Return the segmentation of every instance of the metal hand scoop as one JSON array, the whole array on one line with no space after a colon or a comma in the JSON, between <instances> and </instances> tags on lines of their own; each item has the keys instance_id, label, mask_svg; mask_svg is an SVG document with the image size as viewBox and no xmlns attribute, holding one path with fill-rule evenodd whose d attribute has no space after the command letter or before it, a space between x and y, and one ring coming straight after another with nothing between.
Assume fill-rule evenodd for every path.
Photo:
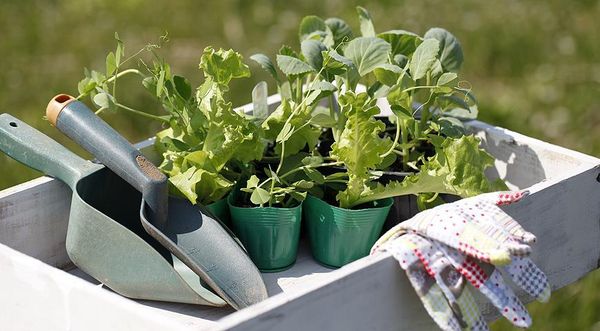
<instances>
[{"instance_id":1,"label":"metal hand scoop","mask_svg":"<svg viewBox=\"0 0 600 331\"><path fill-rule=\"evenodd\" d=\"M202 207L193 205L187 201L173 197L168 197L166 177L135 148L82 103L67 95L61 94L52 99L47 108L47 117L60 130L91 153L100 161L142 193L140 212L140 221L146 231L193 271L198 274L207 285L233 307L239 309L263 300L267 297L266 288L259 272L244 250L225 228L208 212Z\"/></svg>"},{"instance_id":2,"label":"metal hand scoop","mask_svg":"<svg viewBox=\"0 0 600 331\"><path fill-rule=\"evenodd\" d=\"M66 240L66 250L73 263L82 270L118 293L131 298L219 306L223 306L227 303L210 291L202 287L199 277L187 268L177 267L177 271L171 264L171 256L168 251L144 231L139 221L139 203L141 196L136 190L106 167L84 160L50 138L8 114L0 114L0 150L20 162L66 183L73 190Z\"/></svg>"}]
</instances>

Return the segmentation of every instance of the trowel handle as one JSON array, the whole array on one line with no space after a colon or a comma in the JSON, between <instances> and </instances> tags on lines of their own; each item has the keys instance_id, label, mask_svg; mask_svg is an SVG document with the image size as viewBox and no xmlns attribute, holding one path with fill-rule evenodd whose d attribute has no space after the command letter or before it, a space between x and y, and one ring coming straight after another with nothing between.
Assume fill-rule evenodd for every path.
<instances>
[{"instance_id":1,"label":"trowel handle","mask_svg":"<svg viewBox=\"0 0 600 331\"><path fill-rule=\"evenodd\" d=\"M57 178L66 183L73 189L76 182L83 176L102 166L94 164L79 157L54 140L9 114L0 114L0 150L16 160L47 175Z\"/></svg>"},{"instance_id":2,"label":"trowel handle","mask_svg":"<svg viewBox=\"0 0 600 331\"><path fill-rule=\"evenodd\" d=\"M95 156L102 163L142 193L144 199L150 209L150 216L152 221L159 229L163 229L166 223L168 212L167 200L168 194L167 178L160 170L149 161L132 145L116 131L101 119L84 104L70 96L63 94L54 97L47 106L47 117L58 129Z\"/></svg>"}]
</instances>

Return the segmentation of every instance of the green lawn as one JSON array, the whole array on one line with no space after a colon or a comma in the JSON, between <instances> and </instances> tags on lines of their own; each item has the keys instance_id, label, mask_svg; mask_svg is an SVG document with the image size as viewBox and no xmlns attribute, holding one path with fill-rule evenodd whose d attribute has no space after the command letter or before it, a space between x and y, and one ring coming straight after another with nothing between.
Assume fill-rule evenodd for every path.
<instances>
[{"instance_id":1,"label":"green lawn","mask_svg":"<svg viewBox=\"0 0 600 331\"><path fill-rule=\"evenodd\" d=\"M461 40L465 52L464 77L471 83L480 103L480 118L488 122L595 156L600 157L600 1L432 1L344 1L340 0L270 1L166 1L158 3L136 0L92 0L18 1L0 1L0 104L2 111L15 115L74 149L73 145L42 119L47 100L59 92L76 93L76 84L82 75L82 67L104 68L104 55L114 47L113 33L117 30L131 52L168 31L171 42L160 52L174 65L174 70L197 82L201 78L197 66L202 49L208 45L233 48L248 56L257 51L273 54L282 42L297 47L297 26L301 17L311 14L342 17L357 27L353 6L360 4L370 9L378 31L398 28L423 33L431 26L445 27ZM549 304L530 304L535 330L600 330L600 272L595 272L575 284L556 292ZM108 114L105 118L132 141L148 137L159 129L158 124L121 114ZM5 188L40 175L1 155L0 162L4 176L0 177L0 188ZM237 104L246 103L250 98L246 90L267 76L254 67L256 75L233 88ZM149 111L159 109L141 89L132 89L127 98L143 103ZM493 330L510 330L509 323L498 322L493 325Z\"/></svg>"}]
</instances>

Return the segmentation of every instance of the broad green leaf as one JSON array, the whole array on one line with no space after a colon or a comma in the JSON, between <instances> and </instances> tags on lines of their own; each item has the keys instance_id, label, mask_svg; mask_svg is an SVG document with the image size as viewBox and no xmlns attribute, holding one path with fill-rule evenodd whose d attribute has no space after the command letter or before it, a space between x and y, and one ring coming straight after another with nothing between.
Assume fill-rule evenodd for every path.
<instances>
[{"instance_id":1,"label":"broad green leaf","mask_svg":"<svg viewBox=\"0 0 600 331\"><path fill-rule=\"evenodd\" d=\"M349 42L344 51L344 55L352 61L361 76L364 76L372 71L379 66L387 62L391 47L387 42L379 38L373 37L359 37Z\"/></svg>"},{"instance_id":2,"label":"broad green leaf","mask_svg":"<svg viewBox=\"0 0 600 331\"><path fill-rule=\"evenodd\" d=\"M304 172L311 180L317 184L321 184L325 183L325 176L322 175L318 170L311 168L304 168Z\"/></svg>"},{"instance_id":3,"label":"broad green leaf","mask_svg":"<svg viewBox=\"0 0 600 331\"><path fill-rule=\"evenodd\" d=\"M408 120L413 119L412 111L403 107L399 105L392 105L391 108L392 112L401 120Z\"/></svg>"},{"instance_id":4,"label":"broad green leaf","mask_svg":"<svg viewBox=\"0 0 600 331\"><path fill-rule=\"evenodd\" d=\"M190 82L184 77L176 75L174 76L173 77L173 81L175 88L177 92L184 100L188 100L191 99L192 95L192 90Z\"/></svg>"},{"instance_id":5,"label":"broad green leaf","mask_svg":"<svg viewBox=\"0 0 600 331\"><path fill-rule=\"evenodd\" d=\"M320 94L321 96L321 91L319 90L313 90L311 91L310 91L306 98L304 100L304 104L309 106L313 105L316 101L318 101Z\"/></svg>"},{"instance_id":6,"label":"broad green leaf","mask_svg":"<svg viewBox=\"0 0 600 331\"><path fill-rule=\"evenodd\" d=\"M299 58L299 56L291 47L286 45L282 45L282 46L279 50L278 54L283 55Z\"/></svg>"},{"instance_id":7,"label":"broad green leaf","mask_svg":"<svg viewBox=\"0 0 600 331\"><path fill-rule=\"evenodd\" d=\"M292 186L302 189L309 189L313 187L314 185L314 183L309 181L304 180L300 180L292 184Z\"/></svg>"},{"instance_id":8,"label":"broad green leaf","mask_svg":"<svg viewBox=\"0 0 600 331\"><path fill-rule=\"evenodd\" d=\"M454 137L458 138L466 134L466 130L464 125L461 121L456 118L452 117L441 117L437 120L440 127L440 133L444 136L450 137Z\"/></svg>"},{"instance_id":9,"label":"broad green leaf","mask_svg":"<svg viewBox=\"0 0 600 331\"><path fill-rule=\"evenodd\" d=\"M299 112L289 121L291 127L302 128L298 130L286 141L285 148L285 158L297 153L306 147L310 150L314 149L321 133L321 129L306 124L312 116L310 107L306 107L306 109ZM292 115L294 104L288 99L283 99L278 108L261 124L266 138L275 141L282 131L284 131L284 126L288 119ZM281 145L277 143L275 150L277 154L281 154Z\"/></svg>"},{"instance_id":10,"label":"broad green leaf","mask_svg":"<svg viewBox=\"0 0 600 331\"><path fill-rule=\"evenodd\" d=\"M441 75L444 71L444 70L440 61L438 60L440 59L435 59L430 71L432 79L433 78L435 78Z\"/></svg>"},{"instance_id":11,"label":"broad green leaf","mask_svg":"<svg viewBox=\"0 0 600 331\"><path fill-rule=\"evenodd\" d=\"M266 82L261 81L253 88L252 93L252 101L253 107L252 114L257 120L262 121L267 118L269 114L267 96L268 98L268 87Z\"/></svg>"},{"instance_id":12,"label":"broad green leaf","mask_svg":"<svg viewBox=\"0 0 600 331\"><path fill-rule=\"evenodd\" d=\"M289 192L290 196L296 200L296 201L301 202L306 198L307 193L306 192L302 192L293 191Z\"/></svg>"},{"instance_id":13,"label":"broad green leaf","mask_svg":"<svg viewBox=\"0 0 600 331\"><path fill-rule=\"evenodd\" d=\"M407 63L408 63L409 59L406 55L400 54L396 54L393 59L394 59L395 64L402 68L405 68Z\"/></svg>"},{"instance_id":14,"label":"broad green leaf","mask_svg":"<svg viewBox=\"0 0 600 331\"><path fill-rule=\"evenodd\" d=\"M463 53L462 48L457 38L445 29L439 28L432 28L425 33L424 38L432 38L439 41L439 56L444 71L456 72L460 70L463 62Z\"/></svg>"},{"instance_id":15,"label":"broad green leaf","mask_svg":"<svg viewBox=\"0 0 600 331\"><path fill-rule=\"evenodd\" d=\"M300 24L299 29L299 38L301 42L308 39L316 33L324 33L328 28L324 20L317 16L311 15L303 18Z\"/></svg>"},{"instance_id":16,"label":"broad green leaf","mask_svg":"<svg viewBox=\"0 0 600 331\"><path fill-rule=\"evenodd\" d=\"M337 122L336 120L329 115L327 114L321 113L313 116L310 120L312 124L317 125L321 127L329 128L335 126Z\"/></svg>"},{"instance_id":17,"label":"broad green leaf","mask_svg":"<svg viewBox=\"0 0 600 331\"><path fill-rule=\"evenodd\" d=\"M115 56L116 66L120 66L122 57L125 55L124 52L124 45L122 41L119 38L118 34L115 31L115 38L117 42L117 47L115 52Z\"/></svg>"},{"instance_id":18,"label":"broad green leaf","mask_svg":"<svg viewBox=\"0 0 600 331\"><path fill-rule=\"evenodd\" d=\"M455 73L451 72L447 72L445 73L444 73L438 78L437 85L447 85L457 79L458 75Z\"/></svg>"},{"instance_id":19,"label":"broad green leaf","mask_svg":"<svg viewBox=\"0 0 600 331\"><path fill-rule=\"evenodd\" d=\"M277 55L277 64L280 69L284 74L289 75L298 75L303 74L316 71L310 65L303 61L297 58L289 56L283 55Z\"/></svg>"},{"instance_id":20,"label":"broad green leaf","mask_svg":"<svg viewBox=\"0 0 600 331\"><path fill-rule=\"evenodd\" d=\"M257 187L258 188L255 188L251 195L250 199L253 204L257 205L261 205L265 204L269 202L271 198L271 196L269 192L261 188Z\"/></svg>"},{"instance_id":21,"label":"broad green leaf","mask_svg":"<svg viewBox=\"0 0 600 331\"><path fill-rule=\"evenodd\" d=\"M106 74L107 76L111 76L116 70L117 66L115 55L113 52L111 52L107 55L106 60Z\"/></svg>"},{"instance_id":22,"label":"broad green leaf","mask_svg":"<svg viewBox=\"0 0 600 331\"><path fill-rule=\"evenodd\" d=\"M95 89L97 85L96 84L91 78L85 77L78 84L78 91L80 95L87 95L87 94Z\"/></svg>"},{"instance_id":23,"label":"broad green leaf","mask_svg":"<svg viewBox=\"0 0 600 331\"><path fill-rule=\"evenodd\" d=\"M278 91L281 96L282 99L288 100L292 99L292 95L291 86L290 82L286 80L278 86Z\"/></svg>"},{"instance_id":24,"label":"broad green leaf","mask_svg":"<svg viewBox=\"0 0 600 331\"><path fill-rule=\"evenodd\" d=\"M323 57L322 52L327 50L327 47L321 42L317 40L310 39L302 41L301 46L301 50L304 57L306 61L317 71L321 69L323 65Z\"/></svg>"},{"instance_id":25,"label":"broad green leaf","mask_svg":"<svg viewBox=\"0 0 600 331\"><path fill-rule=\"evenodd\" d=\"M259 53L258 53L251 56L250 55L250 59L251 59L257 63L265 70L270 73L273 78L279 82L279 78L276 70L274 65L269 57L263 54Z\"/></svg>"},{"instance_id":26,"label":"broad green leaf","mask_svg":"<svg viewBox=\"0 0 600 331\"><path fill-rule=\"evenodd\" d=\"M382 83L388 86L392 86L397 83L397 81L402 70L401 68L395 65L389 63L385 63L374 69L374 73L377 79Z\"/></svg>"},{"instance_id":27,"label":"broad green leaf","mask_svg":"<svg viewBox=\"0 0 600 331\"><path fill-rule=\"evenodd\" d=\"M341 55L334 50L330 50L328 51L322 52L323 60L324 71L329 75L333 76L334 75L339 75L343 74L350 68L355 67L351 60Z\"/></svg>"},{"instance_id":28,"label":"broad green leaf","mask_svg":"<svg viewBox=\"0 0 600 331\"><path fill-rule=\"evenodd\" d=\"M405 56L410 56L422 42L424 39L411 32L403 30L392 30L378 34L378 37L388 42L391 46L391 51L393 55L401 54Z\"/></svg>"},{"instance_id":29,"label":"broad green leaf","mask_svg":"<svg viewBox=\"0 0 600 331\"><path fill-rule=\"evenodd\" d=\"M332 84L326 81L319 81L310 85L306 90L311 92L307 97L305 103L307 105L311 105L325 97L329 96L338 89Z\"/></svg>"},{"instance_id":30,"label":"broad green leaf","mask_svg":"<svg viewBox=\"0 0 600 331\"><path fill-rule=\"evenodd\" d=\"M252 175L247 181L246 189L247 188L253 188L257 187L260 181L258 177L256 175Z\"/></svg>"},{"instance_id":31,"label":"broad green leaf","mask_svg":"<svg viewBox=\"0 0 600 331\"><path fill-rule=\"evenodd\" d=\"M276 142L280 143L286 141L292 136L294 128L293 128L289 122L286 122L276 138Z\"/></svg>"},{"instance_id":32,"label":"broad green leaf","mask_svg":"<svg viewBox=\"0 0 600 331\"><path fill-rule=\"evenodd\" d=\"M435 39L425 39L417 48L414 53L411 59L409 67L413 80L417 80L423 78L431 68L435 60L439 50L439 42Z\"/></svg>"},{"instance_id":33,"label":"broad green leaf","mask_svg":"<svg viewBox=\"0 0 600 331\"><path fill-rule=\"evenodd\" d=\"M336 86L329 82L325 81L318 81L308 86L307 90L318 90L328 94L329 95L337 90Z\"/></svg>"},{"instance_id":34,"label":"broad green leaf","mask_svg":"<svg viewBox=\"0 0 600 331\"><path fill-rule=\"evenodd\" d=\"M308 157L304 157L301 162L305 165L315 166L320 164L324 161L323 157L319 156L306 156Z\"/></svg>"},{"instance_id":35,"label":"broad green leaf","mask_svg":"<svg viewBox=\"0 0 600 331\"><path fill-rule=\"evenodd\" d=\"M334 47L345 41L346 42L352 39L353 35L350 26L346 22L341 19L334 17L332 17L325 20L326 25L328 26L331 31L333 35L334 43Z\"/></svg>"},{"instance_id":36,"label":"broad green leaf","mask_svg":"<svg viewBox=\"0 0 600 331\"><path fill-rule=\"evenodd\" d=\"M100 108L112 110L116 109L116 105L115 100L113 96L107 93L103 92L96 94L93 98L93 102Z\"/></svg>"},{"instance_id":37,"label":"broad green leaf","mask_svg":"<svg viewBox=\"0 0 600 331\"><path fill-rule=\"evenodd\" d=\"M165 71L163 70L161 70L159 76L159 77L156 83L156 90L155 92L157 97L161 97L163 92L165 77Z\"/></svg>"},{"instance_id":38,"label":"broad green leaf","mask_svg":"<svg viewBox=\"0 0 600 331\"><path fill-rule=\"evenodd\" d=\"M368 11L364 8L360 6L357 6L356 8L359 19L360 25L360 30L363 37L375 37L375 31L371 17Z\"/></svg>"},{"instance_id":39,"label":"broad green leaf","mask_svg":"<svg viewBox=\"0 0 600 331\"><path fill-rule=\"evenodd\" d=\"M477 105L473 105L468 108L455 108L443 111L445 112L443 113L447 116L456 118L462 120L472 120L477 118L478 114L478 109Z\"/></svg>"}]
</instances>

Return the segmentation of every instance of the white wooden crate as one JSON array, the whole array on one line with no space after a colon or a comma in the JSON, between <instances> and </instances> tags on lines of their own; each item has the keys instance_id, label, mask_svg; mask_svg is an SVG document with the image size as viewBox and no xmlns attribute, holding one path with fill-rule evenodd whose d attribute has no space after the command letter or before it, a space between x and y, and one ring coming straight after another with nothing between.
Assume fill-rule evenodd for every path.
<instances>
[{"instance_id":1,"label":"white wooden crate","mask_svg":"<svg viewBox=\"0 0 600 331\"><path fill-rule=\"evenodd\" d=\"M304 330L427 330L435 328L396 262L388 255L363 258L337 270L327 269L315 263L303 242L295 267L281 273L263 274L271 297L265 301L237 312L229 308L212 308L190 305L135 301L124 298L102 287L71 264L64 248L71 191L60 182L45 176L0 192L0 330L6 330ZM504 178L511 188L529 188L532 194L519 204L509 206L508 212L521 222L526 229L536 234L539 240L533 251L533 259L546 273L554 290L574 282L600 265L600 159L582 154L476 121L468 123L471 130L482 138L484 148L498 159L489 175ZM481 309L489 320L496 318L497 314L492 306L481 300ZM521 292L523 301L531 301Z\"/></svg>"}]
</instances>

